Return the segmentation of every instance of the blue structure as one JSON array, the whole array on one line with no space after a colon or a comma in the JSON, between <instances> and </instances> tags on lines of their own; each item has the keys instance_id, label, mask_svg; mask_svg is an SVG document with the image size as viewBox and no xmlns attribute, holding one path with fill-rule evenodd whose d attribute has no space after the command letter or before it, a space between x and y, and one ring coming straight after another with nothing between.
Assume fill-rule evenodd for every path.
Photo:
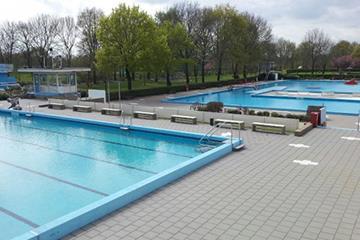
<instances>
[{"instance_id":1,"label":"blue structure","mask_svg":"<svg viewBox=\"0 0 360 240\"><path fill-rule=\"evenodd\" d=\"M11 64L0 64L0 89L3 89L12 86L17 86L16 78L14 77L12 77L8 74L11 73L13 70L13 65Z\"/></svg>"}]
</instances>

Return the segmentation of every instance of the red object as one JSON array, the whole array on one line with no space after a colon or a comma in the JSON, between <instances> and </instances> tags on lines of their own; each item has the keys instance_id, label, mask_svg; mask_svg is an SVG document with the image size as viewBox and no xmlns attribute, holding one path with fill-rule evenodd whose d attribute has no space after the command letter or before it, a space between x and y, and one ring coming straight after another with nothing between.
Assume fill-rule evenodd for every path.
<instances>
[{"instance_id":1,"label":"red object","mask_svg":"<svg viewBox=\"0 0 360 240\"><path fill-rule=\"evenodd\" d=\"M312 123L313 127L317 127L318 125L319 117L319 113L317 112L311 112L310 115L310 122Z\"/></svg>"},{"instance_id":2,"label":"red object","mask_svg":"<svg viewBox=\"0 0 360 240\"><path fill-rule=\"evenodd\" d=\"M350 85L357 85L358 84L356 79L352 79L350 80L345 82L345 84Z\"/></svg>"}]
</instances>

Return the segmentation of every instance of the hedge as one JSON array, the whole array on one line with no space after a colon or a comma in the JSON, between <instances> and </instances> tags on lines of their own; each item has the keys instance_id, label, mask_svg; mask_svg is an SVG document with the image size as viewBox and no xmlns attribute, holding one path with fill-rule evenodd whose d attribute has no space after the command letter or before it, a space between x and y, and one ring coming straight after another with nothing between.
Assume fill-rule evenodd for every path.
<instances>
[{"instance_id":1,"label":"hedge","mask_svg":"<svg viewBox=\"0 0 360 240\"><path fill-rule=\"evenodd\" d=\"M185 85L181 85L183 86L179 86L161 87L148 89L130 90L132 91L125 90L121 92L121 99L131 99L137 97L141 97L154 95L169 94L185 91L187 90ZM205 89L207 88L216 87L220 87L235 84L243 83L245 81L243 80L223 80L225 81L209 82L193 84L189 85L189 90ZM118 92L116 91L112 91L111 93L110 91L110 96L111 100L118 100ZM87 96L87 92L84 90L81 91L81 96L83 97ZM252 81L255 80L255 77L251 77L253 78L248 78L248 81Z\"/></svg>"},{"instance_id":2,"label":"hedge","mask_svg":"<svg viewBox=\"0 0 360 240\"><path fill-rule=\"evenodd\" d=\"M290 69L285 71L289 74L295 73L293 74L310 73L311 75L312 71L311 69ZM341 71L344 72L360 72L360 69L345 69ZM339 70L337 69L326 69L325 72L331 72L335 74L339 72ZM323 71L323 69L314 69L314 72L317 73L322 73Z\"/></svg>"}]
</instances>

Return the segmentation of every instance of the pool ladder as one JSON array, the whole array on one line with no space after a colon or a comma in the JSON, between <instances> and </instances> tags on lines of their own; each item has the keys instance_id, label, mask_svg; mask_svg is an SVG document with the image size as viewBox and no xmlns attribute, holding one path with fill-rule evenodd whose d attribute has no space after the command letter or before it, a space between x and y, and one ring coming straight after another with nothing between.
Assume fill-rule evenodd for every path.
<instances>
[{"instance_id":1,"label":"pool ladder","mask_svg":"<svg viewBox=\"0 0 360 240\"><path fill-rule=\"evenodd\" d=\"M129 129L132 124L132 118L131 114L129 117L128 115L128 120L127 122L127 117L125 115L121 115L120 118L120 129L123 130L129 130Z\"/></svg>"},{"instance_id":2,"label":"pool ladder","mask_svg":"<svg viewBox=\"0 0 360 240\"><path fill-rule=\"evenodd\" d=\"M199 140L199 145L198 150L201 152L205 152L210 150L216 147L215 142L216 144L216 141L212 141L211 138L217 131L220 128L227 125L229 126L231 131L230 133L230 137L229 137L232 148L236 151L242 149L244 146L244 144L241 144L237 146L234 146L233 141L233 125L230 123L223 122L215 124L205 135L201 136L203 137ZM241 139L240 134L240 129L239 127L238 134L239 140Z\"/></svg>"}]
</instances>

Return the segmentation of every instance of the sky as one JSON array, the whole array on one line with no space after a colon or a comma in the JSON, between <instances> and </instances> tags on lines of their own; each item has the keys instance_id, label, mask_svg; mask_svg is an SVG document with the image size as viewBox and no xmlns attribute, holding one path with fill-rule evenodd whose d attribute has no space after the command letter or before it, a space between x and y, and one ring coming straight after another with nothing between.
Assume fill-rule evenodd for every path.
<instances>
[{"instance_id":1,"label":"sky","mask_svg":"<svg viewBox=\"0 0 360 240\"><path fill-rule=\"evenodd\" d=\"M360 42L360 0L232 0L198 0L197 2L202 6L214 6L222 4L229 4L236 7L239 11L247 11L261 16L268 21L272 27L275 38L284 38L298 43L302 41L306 32L311 29L318 28L326 32L333 41L345 40ZM116 7L119 3L125 3L131 6L136 5L153 16L157 11L165 10L175 3L182 1L180 0L128 0L124 1L120 0L2 0L0 10L0 23L7 21L24 21L39 14L53 14L59 16L71 16L76 17L81 10L87 7L96 7L104 10L106 14L111 13L112 8Z\"/></svg>"}]
</instances>

